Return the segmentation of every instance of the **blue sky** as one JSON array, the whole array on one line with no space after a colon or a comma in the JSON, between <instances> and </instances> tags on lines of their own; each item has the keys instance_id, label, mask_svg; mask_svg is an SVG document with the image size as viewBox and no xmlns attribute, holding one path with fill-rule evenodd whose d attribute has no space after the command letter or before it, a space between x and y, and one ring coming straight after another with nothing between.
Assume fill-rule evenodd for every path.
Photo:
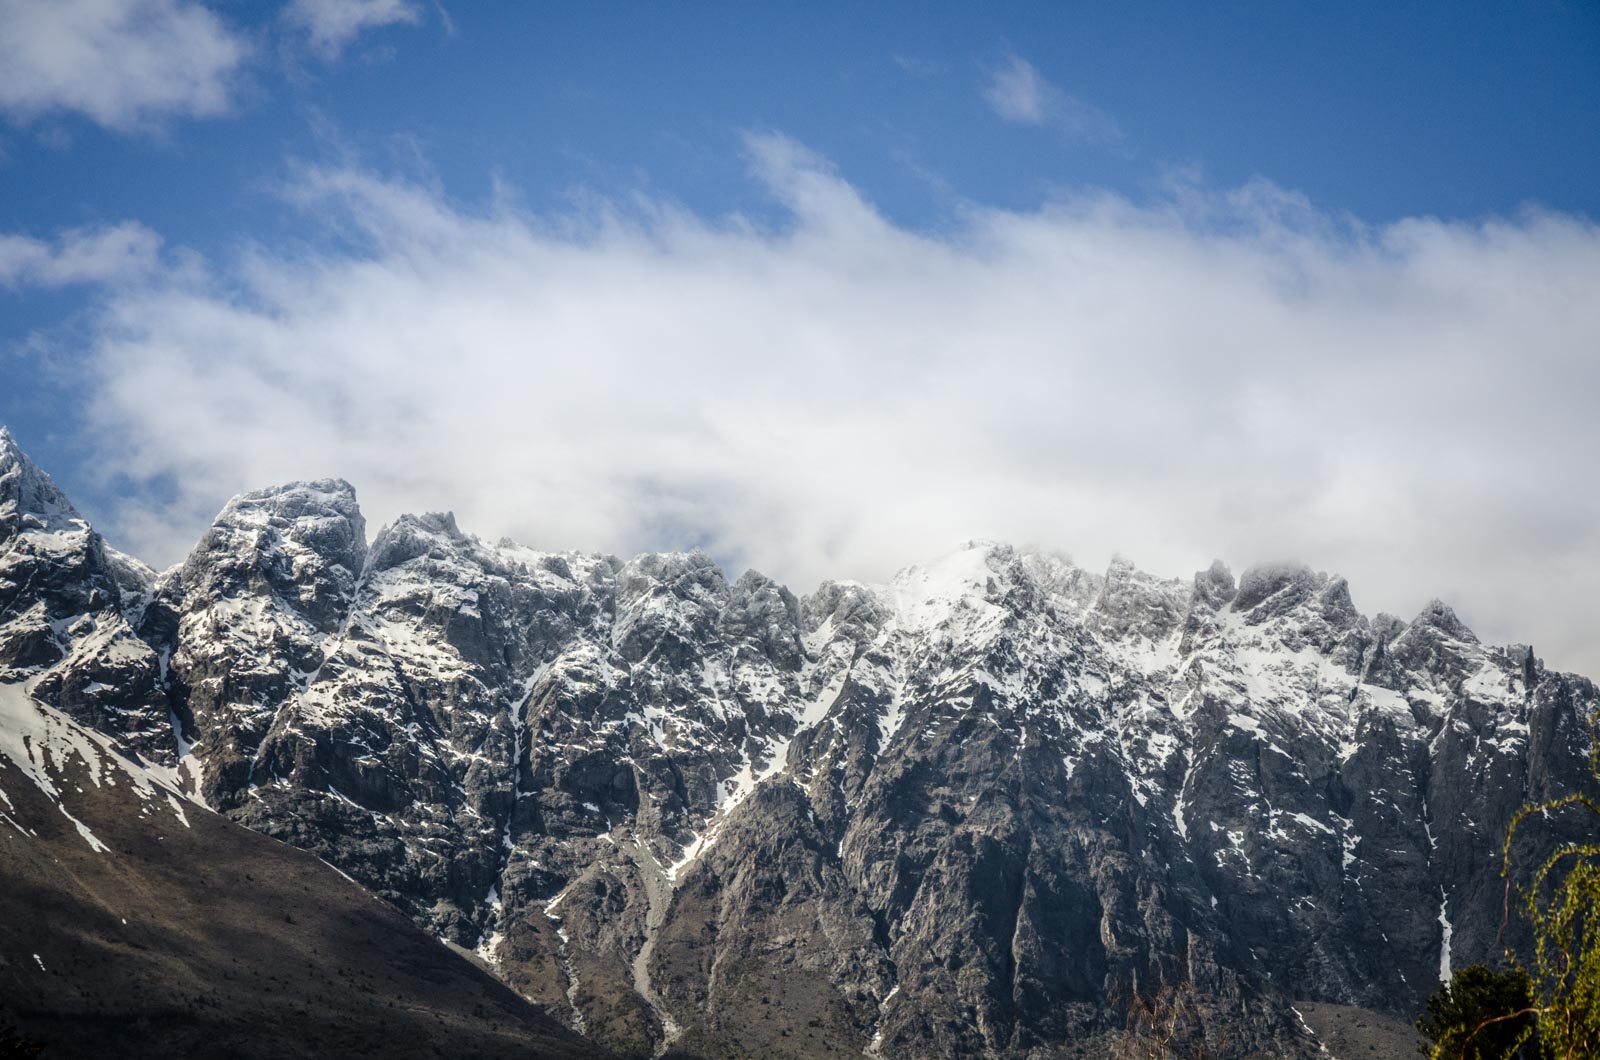
<instances>
[{"instance_id":1,"label":"blue sky","mask_svg":"<svg viewBox=\"0 0 1600 1060\"><path fill-rule=\"evenodd\" d=\"M0 220L0 418L115 539L159 563L171 562L230 493L278 478L339 473L357 482L378 522L405 507L455 506L465 525L561 548L701 545L805 584L824 573L876 577L942 543L985 534L1068 548L1092 565L1114 549L1175 575L1220 553L1239 565L1292 555L1351 574L1359 604L1406 609L1446 593L1508 638L1545 632L1539 609L1561 585L1563 622L1600 592L1593 503L1562 488L1598 454L1587 406L1600 334L1582 307L1600 242L1600 10L1590 4L468 4L394 0L215 4L146 0L97 5L0 0ZM1502 414L1507 393L1542 380L1561 393L1547 408ZM1562 635L1565 661L1587 660L1592 624ZM810 464L786 461L829 437Z\"/></svg>"}]
</instances>

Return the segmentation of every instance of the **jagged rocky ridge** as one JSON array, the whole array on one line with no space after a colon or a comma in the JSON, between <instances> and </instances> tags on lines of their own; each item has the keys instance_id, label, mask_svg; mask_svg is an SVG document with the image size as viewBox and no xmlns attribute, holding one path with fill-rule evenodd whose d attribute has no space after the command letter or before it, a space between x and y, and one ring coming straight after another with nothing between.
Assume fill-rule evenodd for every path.
<instances>
[{"instance_id":1,"label":"jagged rocky ridge","mask_svg":"<svg viewBox=\"0 0 1600 1060\"><path fill-rule=\"evenodd\" d=\"M1193 997L1187 1026L1219 1056L1315 1056L1320 1047L1291 1004L1299 998L1412 1015L1452 965L1497 958L1502 917L1498 841L1517 806L1583 785L1595 686L1544 668L1529 648L1485 646L1439 602L1410 621L1359 614L1344 581L1289 564L1162 581L1119 561L1099 575L1052 555L977 542L881 586L829 582L803 600L754 571L732 583L701 553L615 558L487 543L462 532L449 515L405 516L368 541L352 488L341 481L298 483L234 499L182 566L159 576L109 549L6 436L0 436L0 679L109 736L231 818L322 856L453 944L477 952L508 984L591 1038L625 1055L693 1055L1094 1056L1119 1034L1134 998Z\"/></svg>"}]
</instances>

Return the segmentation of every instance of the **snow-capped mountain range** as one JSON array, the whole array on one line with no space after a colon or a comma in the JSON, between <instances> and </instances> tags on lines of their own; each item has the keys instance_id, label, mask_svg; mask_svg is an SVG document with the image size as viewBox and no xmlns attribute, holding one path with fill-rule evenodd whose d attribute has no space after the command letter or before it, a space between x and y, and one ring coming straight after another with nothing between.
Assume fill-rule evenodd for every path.
<instances>
[{"instance_id":1,"label":"snow-capped mountain range","mask_svg":"<svg viewBox=\"0 0 1600 1060\"><path fill-rule=\"evenodd\" d=\"M703 554L552 554L470 536L448 515L404 516L369 541L353 488L332 479L263 490L230 501L181 567L159 574L111 549L4 432L0 432L0 754L43 791L53 791L49 760L72 741L103 741L150 792L150 813L216 813L323 858L591 1040L624 1056L1095 1056L1119 1035L1136 1000L1182 999L1184 1032L1219 1056L1317 1056L1323 1047L1295 1002L1358 1007L1411 1019L1451 966L1498 957L1502 921L1501 836L1519 805L1584 785L1595 685L1545 668L1529 647L1484 645L1440 602L1410 620L1360 614L1344 580L1288 564L1162 580L1121 561L1091 573L1058 556L976 541L880 585L830 581L805 598L752 571L732 582Z\"/></svg>"}]
</instances>

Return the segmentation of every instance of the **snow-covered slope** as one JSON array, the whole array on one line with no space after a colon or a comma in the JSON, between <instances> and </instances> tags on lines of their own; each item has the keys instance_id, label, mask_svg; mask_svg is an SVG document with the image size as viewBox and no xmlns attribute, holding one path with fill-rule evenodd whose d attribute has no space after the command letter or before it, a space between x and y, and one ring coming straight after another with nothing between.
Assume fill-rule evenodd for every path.
<instances>
[{"instance_id":1,"label":"snow-covered slope","mask_svg":"<svg viewBox=\"0 0 1600 1060\"><path fill-rule=\"evenodd\" d=\"M68 808L85 781L97 788L123 788L137 801L139 817L170 813L182 827L188 827L187 799L176 783L175 771L132 761L121 755L110 738L75 724L59 712L35 701L24 684L0 685L0 757L6 764L7 776L17 776L37 790L67 820L90 849L101 854L110 850L86 822ZM16 804L0 782L0 820L24 837L36 835L35 829L15 815Z\"/></svg>"}]
</instances>

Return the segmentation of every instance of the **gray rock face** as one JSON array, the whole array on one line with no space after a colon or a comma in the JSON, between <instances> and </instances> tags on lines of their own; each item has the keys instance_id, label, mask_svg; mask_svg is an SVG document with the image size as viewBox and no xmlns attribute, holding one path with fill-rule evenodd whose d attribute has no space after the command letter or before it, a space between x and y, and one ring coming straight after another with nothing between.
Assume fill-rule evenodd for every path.
<instances>
[{"instance_id":1,"label":"gray rock face","mask_svg":"<svg viewBox=\"0 0 1600 1060\"><path fill-rule=\"evenodd\" d=\"M1185 1035L1222 1056L1314 1056L1320 1046L1289 1004L1297 998L1412 1015L1451 966L1499 956L1499 840L1518 805L1586 785L1587 726L1600 698L1590 681L1546 670L1526 647L1485 647L1440 603L1408 623L1359 613L1343 580L1284 563L1233 575L1218 563L1189 582L1156 579L1119 560L1102 576L1055 557L978 542L880 585L829 583L803 599L754 572L732 583L701 553L614 557L544 553L464 535L449 515L404 516L367 546L353 491L341 482L295 484L233 501L182 567L155 580L113 554L18 454L0 495L0 664L38 696L148 755L178 757L214 808L329 861L446 940L477 951L516 991L621 1054L819 1056L834 1052L891 1057L1104 1055L1141 1003L1180 1004ZM100 715L71 696L103 626L137 666L101 673Z\"/></svg>"}]
</instances>

